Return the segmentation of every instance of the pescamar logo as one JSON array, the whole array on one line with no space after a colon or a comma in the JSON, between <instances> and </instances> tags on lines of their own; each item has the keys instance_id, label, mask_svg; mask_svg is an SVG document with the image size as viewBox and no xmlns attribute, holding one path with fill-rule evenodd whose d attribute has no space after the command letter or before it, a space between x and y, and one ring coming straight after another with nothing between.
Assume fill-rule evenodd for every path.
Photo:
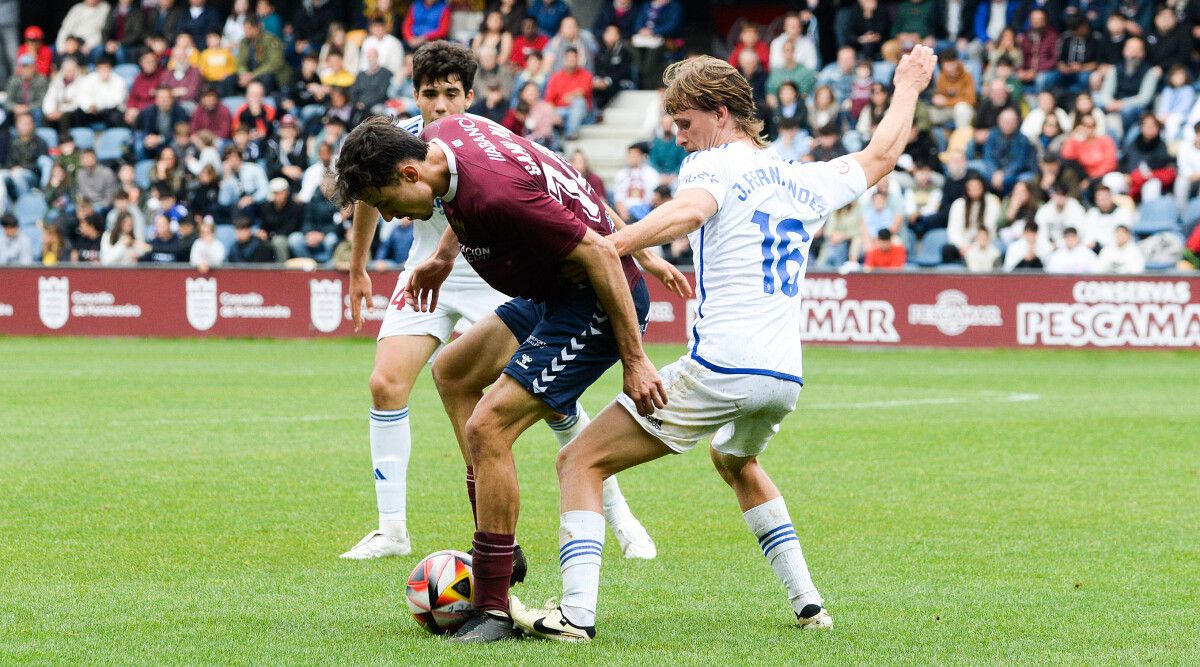
<instances>
[{"instance_id":1,"label":"pescamar logo","mask_svg":"<svg viewBox=\"0 0 1200 667\"><path fill-rule=\"evenodd\" d=\"M900 343L900 337L895 328L895 310L890 302L879 300L863 300L849 299L847 280L843 278L807 280L802 287L803 292L801 330L804 341L821 342L888 343Z\"/></svg>"},{"instance_id":2,"label":"pescamar logo","mask_svg":"<svg viewBox=\"0 0 1200 667\"><path fill-rule=\"evenodd\" d=\"M217 284L216 278L186 278L185 283L186 297L185 308L186 316L189 323L193 328L199 331L207 331L216 323L218 311Z\"/></svg>"},{"instance_id":3,"label":"pescamar logo","mask_svg":"<svg viewBox=\"0 0 1200 667\"><path fill-rule=\"evenodd\" d=\"M66 323L70 315L69 281L67 277L55 277L47 276L38 278L39 304L39 317L42 323L49 329L61 329Z\"/></svg>"},{"instance_id":4,"label":"pescamar logo","mask_svg":"<svg viewBox=\"0 0 1200 667\"><path fill-rule=\"evenodd\" d=\"M323 333L331 333L336 330L342 321L342 284L340 279L310 279L310 317L313 327Z\"/></svg>"},{"instance_id":5,"label":"pescamar logo","mask_svg":"<svg viewBox=\"0 0 1200 667\"><path fill-rule=\"evenodd\" d=\"M1017 307L1017 342L1021 345L1120 347L1200 347L1200 303L1193 303L1190 285L1184 281L1077 281L1072 290L1073 303L1019 303Z\"/></svg>"},{"instance_id":6,"label":"pescamar logo","mask_svg":"<svg viewBox=\"0 0 1200 667\"><path fill-rule=\"evenodd\" d=\"M935 304L911 304L908 309L908 321L914 325L934 326L942 333L948 336L958 336L972 326L998 327L1003 325L1000 307L992 305L973 306L969 304L965 294L957 290L944 290L938 294Z\"/></svg>"}]
</instances>

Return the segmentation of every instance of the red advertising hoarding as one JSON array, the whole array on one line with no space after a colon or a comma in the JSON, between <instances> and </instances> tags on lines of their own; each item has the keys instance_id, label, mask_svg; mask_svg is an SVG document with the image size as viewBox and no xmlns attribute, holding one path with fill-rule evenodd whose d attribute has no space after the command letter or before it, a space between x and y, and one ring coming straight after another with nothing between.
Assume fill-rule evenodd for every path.
<instances>
[{"instance_id":1,"label":"red advertising hoarding","mask_svg":"<svg viewBox=\"0 0 1200 667\"><path fill-rule=\"evenodd\" d=\"M1168 275L1142 277L936 274L811 275L805 280L800 307L804 310L805 340L812 343L899 346L970 347L1067 347L1200 348L1200 279ZM304 272L273 270L223 269L204 274L184 269L0 268L0 335L88 335L311 337L355 335L350 322L346 274L329 271ZM679 299L650 279L652 302L647 341L685 343L696 303ZM361 335L374 336L394 283L395 273L374 275L375 309Z\"/></svg>"}]
</instances>

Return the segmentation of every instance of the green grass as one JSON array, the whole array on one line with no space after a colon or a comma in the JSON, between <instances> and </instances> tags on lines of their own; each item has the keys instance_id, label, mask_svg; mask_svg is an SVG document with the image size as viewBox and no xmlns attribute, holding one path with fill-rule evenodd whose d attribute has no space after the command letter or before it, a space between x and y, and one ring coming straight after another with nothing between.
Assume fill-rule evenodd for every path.
<instances>
[{"instance_id":1,"label":"green grass","mask_svg":"<svg viewBox=\"0 0 1200 667\"><path fill-rule=\"evenodd\" d=\"M807 390L763 461L787 497L812 570L837 622L831 633L802 633L791 627L786 598L702 450L623 473L624 492L659 544L658 561L624 562L610 539L603 569L598 641L587 647L530 642L459 648L425 634L409 616L402 596L406 573L424 552L468 546L471 528L458 451L429 379L423 378L411 402L415 446L410 472L409 523L417 555L380 562L344 562L335 557L372 528L375 515L366 433L367 379L374 352L369 342L0 339L0 663L279 664L283 663L764 665L789 664L1197 664L1200 654L1200 360L1194 352L880 351L810 348L806 353ZM528 602L559 594L552 433L538 426L516 445L523 493L519 536L530 558L530 581L517 589ZM594 414L617 392L620 376L611 373L584 398ZM655 362L668 363L680 349L656 347Z\"/></svg>"}]
</instances>

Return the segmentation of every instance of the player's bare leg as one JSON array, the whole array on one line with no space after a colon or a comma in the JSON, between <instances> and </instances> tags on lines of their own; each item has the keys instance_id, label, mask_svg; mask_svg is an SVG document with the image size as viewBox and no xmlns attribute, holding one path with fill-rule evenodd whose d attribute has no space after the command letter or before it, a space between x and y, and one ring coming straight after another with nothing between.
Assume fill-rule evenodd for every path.
<instances>
[{"instance_id":1,"label":"player's bare leg","mask_svg":"<svg viewBox=\"0 0 1200 667\"><path fill-rule=\"evenodd\" d=\"M764 554L777 576L786 587L799 626L808 629L823 629L832 627L832 620L812 580L793 524L781 494L755 457L736 457L710 448L711 459L719 474L733 489L751 532L755 535Z\"/></svg>"},{"instance_id":2,"label":"player's bare leg","mask_svg":"<svg viewBox=\"0 0 1200 667\"><path fill-rule=\"evenodd\" d=\"M368 559L409 554L412 550L406 527L406 474L411 448L411 436L407 408L410 392L421 370L439 344L438 338L426 335L402 335L383 338L377 344L375 362L369 383L372 396L372 409L370 415L370 440L379 516L379 528L369 533L356 545L340 557L349 559Z\"/></svg>"},{"instance_id":3,"label":"player's bare leg","mask_svg":"<svg viewBox=\"0 0 1200 667\"><path fill-rule=\"evenodd\" d=\"M479 615L469 621L455 634L453 641L470 643L492 641L514 635L515 629L508 614L508 597L515 547L515 529L519 512L519 489L511 449L518 436L535 423L554 414L550 408L508 375L501 375L492 388L479 402L465 425L465 435L475 473L477 496L477 528L473 541L473 604Z\"/></svg>"},{"instance_id":4,"label":"player's bare leg","mask_svg":"<svg viewBox=\"0 0 1200 667\"><path fill-rule=\"evenodd\" d=\"M585 642L594 636L601 556L604 541L603 492L604 480L621 471L672 453L668 447L645 431L622 406L613 404L600 413L588 428L558 455L558 470L561 496L560 543L560 566L563 578L563 596L559 607L551 609L527 609L514 597L511 612L515 622L528 632L551 640Z\"/></svg>"}]
</instances>

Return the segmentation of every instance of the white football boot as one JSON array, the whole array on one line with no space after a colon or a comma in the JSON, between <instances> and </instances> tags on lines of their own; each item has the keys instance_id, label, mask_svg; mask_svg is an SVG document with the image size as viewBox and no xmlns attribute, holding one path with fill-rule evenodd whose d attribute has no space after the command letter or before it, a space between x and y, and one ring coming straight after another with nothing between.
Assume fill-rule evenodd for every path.
<instances>
[{"instance_id":1,"label":"white football boot","mask_svg":"<svg viewBox=\"0 0 1200 667\"><path fill-rule=\"evenodd\" d=\"M390 536L379 530L375 530L368 534L351 549L339 556L344 559L363 560L387 557L408 555L412 551L409 539L407 535L397 538Z\"/></svg>"},{"instance_id":2,"label":"white football boot","mask_svg":"<svg viewBox=\"0 0 1200 667\"><path fill-rule=\"evenodd\" d=\"M640 521L630 513L617 521L610 521L609 525L617 539L620 548L625 558L651 560L655 558L657 554L656 545Z\"/></svg>"},{"instance_id":3,"label":"white football boot","mask_svg":"<svg viewBox=\"0 0 1200 667\"><path fill-rule=\"evenodd\" d=\"M524 606L516 596L510 595L510 606L509 611L514 623L527 634L553 641L580 643L590 642L595 637L595 626L579 627L568 621L552 598L543 609L530 609Z\"/></svg>"},{"instance_id":4,"label":"white football boot","mask_svg":"<svg viewBox=\"0 0 1200 667\"><path fill-rule=\"evenodd\" d=\"M803 629L828 629L832 628L833 624L832 618L828 612L822 605L812 604L808 604L800 612L796 614L796 625Z\"/></svg>"}]
</instances>

